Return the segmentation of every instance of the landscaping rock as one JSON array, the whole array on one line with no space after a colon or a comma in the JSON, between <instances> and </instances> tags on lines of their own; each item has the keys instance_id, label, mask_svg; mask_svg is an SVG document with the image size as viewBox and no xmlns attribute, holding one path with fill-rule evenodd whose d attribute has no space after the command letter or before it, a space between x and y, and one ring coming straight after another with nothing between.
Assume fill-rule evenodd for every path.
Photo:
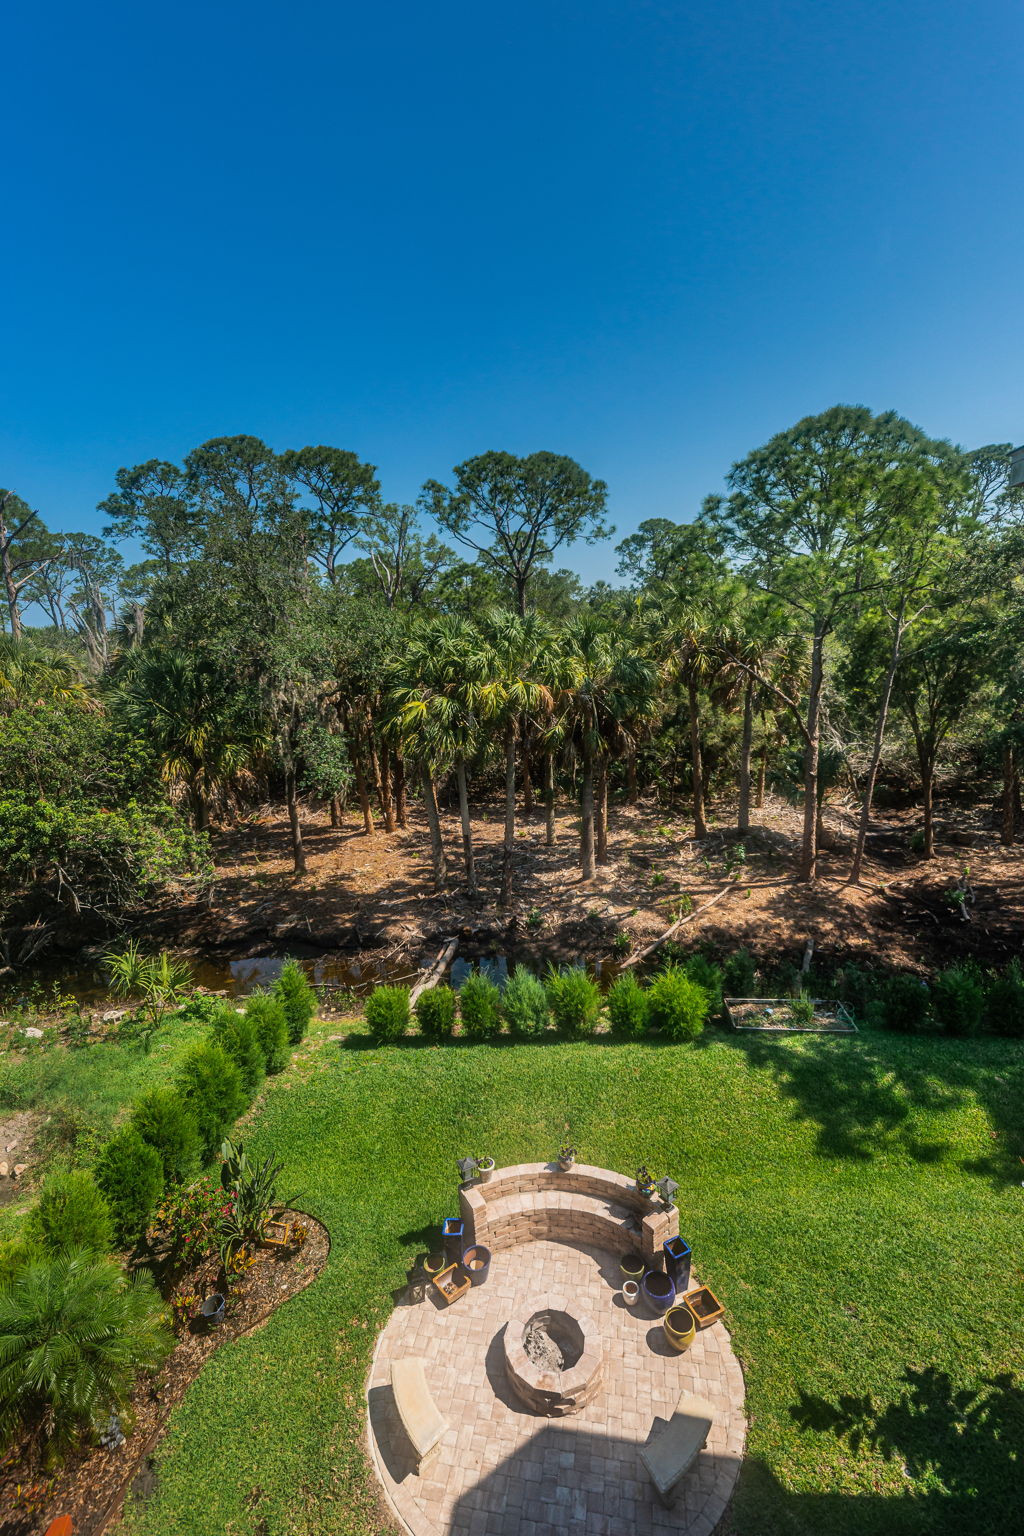
<instances>
[{"instance_id":1,"label":"landscaping rock","mask_svg":"<svg viewBox=\"0 0 1024 1536\"><path fill-rule=\"evenodd\" d=\"M34 1039L43 1039L44 1031L36 1027L27 1027L22 1030L22 1034L27 1038Z\"/></svg>"}]
</instances>

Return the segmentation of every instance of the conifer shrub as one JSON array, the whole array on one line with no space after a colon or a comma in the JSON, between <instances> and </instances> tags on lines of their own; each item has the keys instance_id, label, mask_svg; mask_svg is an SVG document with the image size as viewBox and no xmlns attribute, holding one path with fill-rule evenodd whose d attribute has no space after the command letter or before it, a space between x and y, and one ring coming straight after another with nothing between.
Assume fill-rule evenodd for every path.
<instances>
[{"instance_id":1,"label":"conifer shrub","mask_svg":"<svg viewBox=\"0 0 1024 1536\"><path fill-rule=\"evenodd\" d=\"M740 948L727 958L722 969L722 982L724 995L734 998L751 998L756 996L757 980L756 963L752 954L745 948Z\"/></svg>"},{"instance_id":2,"label":"conifer shrub","mask_svg":"<svg viewBox=\"0 0 1024 1536\"><path fill-rule=\"evenodd\" d=\"M648 1020L651 1027L660 1030L675 1040L686 1041L693 1040L702 1032L710 1005L707 993L679 965L669 964L654 978L647 990Z\"/></svg>"},{"instance_id":3,"label":"conifer shrub","mask_svg":"<svg viewBox=\"0 0 1024 1536\"><path fill-rule=\"evenodd\" d=\"M251 1102L262 1086L266 1073L266 1058L254 1018L247 1012L239 1013L230 1007L223 1007L213 1021L212 1037L225 1051L237 1066L247 1102Z\"/></svg>"},{"instance_id":4,"label":"conifer shrub","mask_svg":"<svg viewBox=\"0 0 1024 1536\"><path fill-rule=\"evenodd\" d=\"M549 1007L547 995L543 982L524 965L518 964L507 980L502 999L502 1010L510 1031L515 1036L523 1038L539 1035L547 1028L549 1017Z\"/></svg>"},{"instance_id":5,"label":"conifer shrub","mask_svg":"<svg viewBox=\"0 0 1024 1536\"><path fill-rule=\"evenodd\" d=\"M126 1122L102 1149L95 1167L96 1181L110 1209L117 1241L122 1247L133 1247L143 1236L164 1185L163 1165L159 1153L143 1140L132 1124Z\"/></svg>"},{"instance_id":6,"label":"conifer shrub","mask_svg":"<svg viewBox=\"0 0 1024 1536\"><path fill-rule=\"evenodd\" d=\"M449 1038L453 1033L456 1017L456 998L451 986L440 985L423 992L416 1002L414 1011L419 1028L423 1035L436 1039Z\"/></svg>"},{"instance_id":7,"label":"conifer shrub","mask_svg":"<svg viewBox=\"0 0 1024 1536\"><path fill-rule=\"evenodd\" d=\"M182 1061L176 1083L179 1093L194 1118L199 1133L201 1154L204 1162L211 1158L218 1150L226 1132L247 1104L238 1068L222 1047L213 1041L204 1041L191 1048ZM283 1016L279 1015L282 1030Z\"/></svg>"},{"instance_id":8,"label":"conifer shrub","mask_svg":"<svg viewBox=\"0 0 1024 1536\"><path fill-rule=\"evenodd\" d=\"M898 973L887 980L882 990L880 1016L883 1027L889 1030L901 1032L926 1032L934 1027L931 990L923 980L908 973Z\"/></svg>"},{"instance_id":9,"label":"conifer shrub","mask_svg":"<svg viewBox=\"0 0 1024 1536\"><path fill-rule=\"evenodd\" d=\"M492 1038L500 1032L501 1024L500 1004L501 996L499 988L488 976L477 970L468 975L461 986L458 999L463 1032L470 1039L482 1040Z\"/></svg>"},{"instance_id":10,"label":"conifer shrub","mask_svg":"<svg viewBox=\"0 0 1024 1536\"><path fill-rule=\"evenodd\" d=\"M648 1006L646 993L632 971L627 971L618 976L610 988L606 998L611 1032L618 1038L624 1039L640 1037L645 1031L648 1023Z\"/></svg>"},{"instance_id":11,"label":"conifer shrub","mask_svg":"<svg viewBox=\"0 0 1024 1536\"><path fill-rule=\"evenodd\" d=\"M601 993L597 984L584 968L576 966L549 970L545 983L551 1013L556 1029L582 1036L592 1035L598 1021L601 1005Z\"/></svg>"},{"instance_id":12,"label":"conifer shrub","mask_svg":"<svg viewBox=\"0 0 1024 1536\"><path fill-rule=\"evenodd\" d=\"M1001 972L991 973L987 980L985 1003L985 1027L991 1033L1016 1037L1024 1037L1024 971L1019 960L1013 958Z\"/></svg>"},{"instance_id":13,"label":"conifer shrub","mask_svg":"<svg viewBox=\"0 0 1024 1536\"><path fill-rule=\"evenodd\" d=\"M264 993L254 993L247 999L245 1012L254 1027L264 1061L266 1074L270 1076L279 1074L289 1062L289 1050L287 1021L283 1006L278 999Z\"/></svg>"},{"instance_id":14,"label":"conifer shrub","mask_svg":"<svg viewBox=\"0 0 1024 1536\"><path fill-rule=\"evenodd\" d=\"M985 1014L985 990L982 977L976 966L969 963L952 965L935 975L932 986L932 1009L937 1024L944 1033L960 1036L973 1036L982 1032Z\"/></svg>"},{"instance_id":15,"label":"conifer shrub","mask_svg":"<svg viewBox=\"0 0 1024 1536\"><path fill-rule=\"evenodd\" d=\"M400 1038L407 1032L410 1022L409 987L394 985L382 985L376 987L366 1000L365 1015L370 1034L379 1043L386 1043Z\"/></svg>"},{"instance_id":16,"label":"conifer shrub","mask_svg":"<svg viewBox=\"0 0 1024 1536\"><path fill-rule=\"evenodd\" d=\"M95 1255L107 1253L114 1247L114 1233L111 1212L91 1172L80 1169L54 1173L47 1177L39 1200L27 1224L26 1235L30 1242L36 1242L49 1257L56 1257L79 1249Z\"/></svg>"},{"instance_id":17,"label":"conifer shrub","mask_svg":"<svg viewBox=\"0 0 1024 1536\"><path fill-rule=\"evenodd\" d=\"M698 952L688 956L682 967L688 977L704 991L708 998L708 1015L714 1018L721 1017L723 1002L723 974L721 968L704 955Z\"/></svg>"},{"instance_id":18,"label":"conifer shrub","mask_svg":"<svg viewBox=\"0 0 1024 1536\"><path fill-rule=\"evenodd\" d=\"M279 1001L284 1009L289 1044L298 1045L305 1036L318 1006L317 994L311 985L302 966L293 958L286 962L271 990L271 995Z\"/></svg>"},{"instance_id":19,"label":"conifer shrub","mask_svg":"<svg viewBox=\"0 0 1024 1536\"><path fill-rule=\"evenodd\" d=\"M166 1183L186 1182L198 1172L201 1155L201 1143L196 1120L178 1090L169 1085L152 1089L137 1102L131 1117L131 1122L143 1140L157 1151L160 1156Z\"/></svg>"}]
</instances>

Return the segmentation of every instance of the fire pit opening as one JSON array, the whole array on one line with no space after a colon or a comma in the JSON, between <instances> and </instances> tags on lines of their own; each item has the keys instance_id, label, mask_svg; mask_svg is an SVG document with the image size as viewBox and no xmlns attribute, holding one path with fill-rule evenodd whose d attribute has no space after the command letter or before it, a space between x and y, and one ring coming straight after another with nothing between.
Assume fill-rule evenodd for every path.
<instances>
[{"instance_id":1,"label":"fire pit opening","mask_svg":"<svg viewBox=\"0 0 1024 1536\"><path fill-rule=\"evenodd\" d=\"M534 1313L523 1330L523 1346L528 1359L543 1370L561 1371L570 1369L578 1362L584 1351L585 1343L582 1331L575 1319L565 1312L544 1310Z\"/></svg>"},{"instance_id":2,"label":"fire pit opening","mask_svg":"<svg viewBox=\"0 0 1024 1536\"><path fill-rule=\"evenodd\" d=\"M552 1416L561 1416L578 1412L595 1396L601 1384L603 1368L603 1349L595 1321L588 1314L550 1305L509 1320L504 1332L504 1348L507 1379L522 1403L534 1412Z\"/></svg>"}]
</instances>

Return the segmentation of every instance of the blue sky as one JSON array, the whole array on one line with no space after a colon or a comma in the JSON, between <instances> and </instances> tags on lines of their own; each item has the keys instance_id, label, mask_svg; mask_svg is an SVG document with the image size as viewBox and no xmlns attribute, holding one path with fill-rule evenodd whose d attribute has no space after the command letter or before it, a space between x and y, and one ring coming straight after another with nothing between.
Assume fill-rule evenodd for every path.
<instances>
[{"instance_id":1,"label":"blue sky","mask_svg":"<svg viewBox=\"0 0 1024 1536\"><path fill-rule=\"evenodd\" d=\"M1012 0L686 4L639 0L519 0L519 4L175 4L107 4L20 6L6 15L4 117L0 475L59 528L100 528L95 506L121 464L180 456L208 437L250 431L278 448L332 442L378 464L388 499L413 500L422 482L485 448L565 451L607 481L620 538L646 516L690 517L735 460L796 419L840 401L897 409L931 433L969 445L1024 438L1024 12ZM572 562L589 578L613 573L610 551L578 549Z\"/></svg>"}]
</instances>

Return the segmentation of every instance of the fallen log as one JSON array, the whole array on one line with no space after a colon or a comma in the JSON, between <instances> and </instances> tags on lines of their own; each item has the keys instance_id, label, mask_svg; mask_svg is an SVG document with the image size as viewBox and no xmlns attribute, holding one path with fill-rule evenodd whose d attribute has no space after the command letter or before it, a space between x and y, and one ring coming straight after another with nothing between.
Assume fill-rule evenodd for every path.
<instances>
[{"instance_id":1,"label":"fallen log","mask_svg":"<svg viewBox=\"0 0 1024 1536\"><path fill-rule=\"evenodd\" d=\"M458 935L448 938L435 960L423 977L411 990L409 1000L410 1008L413 1007L422 993L436 986L454 957L459 944Z\"/></svg>"},{"instance_id":2,"label":"fallen log","mask_svg":"<svg viewBox=\"0 0 1024 1536\"><path fill-rule=\"evenodd\" d=\"M731 882L724 886L710 899L678 919L656 939L626 959L621 969L624 970L641 962L668 940L683 926L695 919L738 887Z\"/></svg>"}]
</instances>

